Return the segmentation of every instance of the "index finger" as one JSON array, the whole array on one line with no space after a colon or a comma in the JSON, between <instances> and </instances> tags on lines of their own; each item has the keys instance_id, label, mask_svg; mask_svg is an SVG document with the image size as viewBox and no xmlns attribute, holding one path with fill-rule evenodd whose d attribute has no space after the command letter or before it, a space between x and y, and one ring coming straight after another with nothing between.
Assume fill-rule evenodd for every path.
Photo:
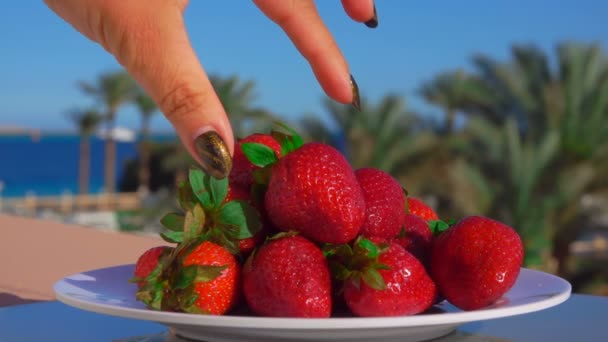
<instances>
[{"instance_id":1,"label":"index finger","mask_svg":"<svg viewBox=\"0 0 608 342\"><path fill-rule=\"evenodd\" d=\"M350 103L359 108L358 87L351 76L345 59L329 31L320 17L312 0L254 0L254 2L267 16L284 30L299 51L308 61L317 79L328 96L341 103Z\"/></svg>"}]
</instances>

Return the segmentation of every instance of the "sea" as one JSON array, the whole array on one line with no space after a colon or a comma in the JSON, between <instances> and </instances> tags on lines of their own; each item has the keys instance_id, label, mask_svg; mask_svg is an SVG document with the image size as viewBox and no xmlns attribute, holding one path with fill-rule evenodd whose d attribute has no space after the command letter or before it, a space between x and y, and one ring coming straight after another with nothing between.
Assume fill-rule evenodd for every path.
<instances>
[{"instance_id":1,"label":"sea","mask_svg":"<svg viewBox=\"0 0 608 342\"><path fill-rule=\"evenodd\" d=\"M47 195L59 195L67 193L78 194L78 171L80 136L73 134L42 134L38 136L22 135L8 135L0 136L0 196L6 198L30 195L42 196ZM91 193L99 193L103 191L104 149L104 140L95 136L90 138L91 148L90 180L89 187ZM120 182L124 166L127 161L137 157L137 140L130 142L116 142L117 148L116 174L117 178L116 188ZM153 136L151 140L158 141L178 140L173 134L159 134Z\"/></svg>"}]
</instances>

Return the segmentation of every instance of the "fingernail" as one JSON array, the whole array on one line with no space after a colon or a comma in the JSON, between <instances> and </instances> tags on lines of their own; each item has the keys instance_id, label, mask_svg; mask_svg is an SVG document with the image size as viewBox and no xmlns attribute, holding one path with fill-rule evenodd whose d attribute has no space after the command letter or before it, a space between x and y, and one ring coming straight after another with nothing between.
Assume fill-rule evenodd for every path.
<instances>
[{"instance_id":1,"label":"fingernail","mask_svg":"<svg viewBox=\"0 0 608 342\"><path fill-rule=\"evenodd\" d=\"M374 5L374 13L372 19L369 20L365 22L365 25L370 28L376 28L378 25L378 20L375 3Z\"/></svg>"},{"instance_id":2,"label":"fingernail","mask_svg":"<svg viewBox=\"0 0 608 342\"><path fill-rule=\"evenodd\" d=\"M224 179L229 173L232 166L232 160L228 148L223 140L216 131L207 131L206 132L198 136L194 141L195 150L201 161L203 170L216 179Z\"/></svg>"},{"instance_id":3,"label":"fingernail","mask_svg":"<svg viewBox=\"0 0 608 342\"><path fill-rule=\"evenodd\" d=\"M357 84L355 80L352 75L350 75L351 87L353 99L351 105L352 103L353 107L359 111L361 111L361 106L360 102L359 89Z\"/></svg>"}]
</instances>

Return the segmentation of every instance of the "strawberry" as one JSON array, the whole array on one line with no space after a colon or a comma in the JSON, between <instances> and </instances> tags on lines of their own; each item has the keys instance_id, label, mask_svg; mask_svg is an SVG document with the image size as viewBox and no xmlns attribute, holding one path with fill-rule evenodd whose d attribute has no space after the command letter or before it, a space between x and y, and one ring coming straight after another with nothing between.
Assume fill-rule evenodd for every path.
<instances>
[{"instance_id":1,"label":"strawberry","mask_svg":"<svg viewBox=\"0 0 608 342\"><path fill-rule=\"evenodd\" d=\"M407 197L407 204L409 213L417 216L427 221L438 220L439 218L435 211L431 207L421 200L417 198L411 197Z\"/></svg>"},{"instance_id":2,"label":"strawberry","mask_svg":"<svg viewBox=\"0 0 608 342\"><path fill-rule=\"evenodd\" d=\"M183 261L183 270L188 270L188 267L196 271L196 277L194 277L189 285L193 288L189 294L187 289L183 291L190 296L187 301L192 299L196 300L190 306L180 307L187 312L193 312L206 313L214 315L221 315L229 311L240 298L240 279L241 275L240 267L235 258L228 250L216 244L204 240L202 243L196 245L185 257Z\"/></svg>"},{"instance_id":3,"label":"strawberry","mask_svg":"<svg viewBox=\"0 0 608 342\"><path fill-rule=\"evenodd\" d=\"M265 207L272 222L282 231L299 231L305 236L319 243L345 243L356 237L365 219L365 202L363 194L352 169L342 154L334 148L328 145L320 143L308 143L283 157L273 166L267 190L264 199Z\"/></svg>"},{"instance_id":4,"label":"strawberry","mask_svg":"<svg viewBox=\"0 0 608 342\"><path fill-rule=\"evenodd\" d=\"M138 259L135 266L134 273L135 278L138 279L137 283L139 288L146 284L145 278L149 276L159 264L159 259L164 256L165 256L171 252L172 248L168 246L157 246L149 249L144 252Z\"/></svg>"},{"instance_id":5,"label":"strawberry","mask_svg":"<svg viewBox=\"0 0 608 342\"><path fill-rule=\"evenodd\" d=\"M366 317L414 315L424 311L433 305L437 296L437 288L420 261L395 242L383 243L374 242L364 238L358 238L354 243L352 248L348 245L335 246L326 250L333 276L344 280L344 299L351 312L358 316ZM377 241L382 241L378 239L371 239Z\"/></svg>"},{"instance_id":6,"label":"strawberry","mask_svg":"<svg viewBox=\"0 0 608 342\"><path fill-rule=\"evenodd\" d=\"M405 220L405 212L404 210L406 198L403 189L396 179L386 172L373 168L362 168L355 171L356 178L362 190L365 201L366 209L366 218L360 232L364 236L369 237L374 236L386 238L391 238L395 236L400 232Z\"/></svg>"},{"instance_id":7,"label":"strawberry","mask_svg":"<svg viewBox=\"0 0 608 342\"><path fill-rule=\"evenodd\" d=\"M402 232L394 241L396 242L426 265L431 251L433 238L433 233L429 227L429 224L421 218L412 214L406 214Z\"/></svg>"},{"instance_id":8,"label":"strawberry","mask_svg":"<svg viewBox=\"0 0 608 342\"><path fill-rule=\"evenodd\" d=\"M514 229L505 224L489 218L480 216L470 216L462 219L435 238L431 256L431 273L442 294L449 302L463 310L473 310L485 307L493 303L504 295L514 284L519 274L524 254L521 238Z\"/></svg>"},{"instance_id":9,"label":"strawberry","mask_svg":"<svg viewBox=\"0 0 608 342\"><path fill-rule=\"evenodd\" d=\"M243 152L243 145L250 143L255 143L262 144L270 148L275 154L278 159L281 155L281 146L278 141L274 139L271 135L255 133L237 141L234 151L232 168L229 177L229 181L231 185L237 186L249 192L253 183L253 172L260 168L249 161Z\"/></svg>"},{"instance_id":10,"label":"strawberry","mask_svg":"<svg viewBox=\"0 0 608 342\"><path fill-rule=\"evenodd\" d=\"M254 254L249 257L243 268L243 290L246 301L252 311L258 315L276 317L305 317L326 318L330 316L332 307L331 294L331 281L327 263L320 249L313 243L302 236L288 233L280 233L258 249Z\"/></svg>"},{"instance_id":11,"label":"strawberry","mask_svg":"<svg viewBox=\"0 0 608 342\"><path fill-rule=\"evenodd\" d=\"M240 298L240 269L237 261L233 254L223 247L208 241L196 238L181 243L159 262L159 264L147 278L147 282L136 294L136 298L152 309L158 310L201 314L222 315L231 309Z\"/></svg>"}]
</instances>

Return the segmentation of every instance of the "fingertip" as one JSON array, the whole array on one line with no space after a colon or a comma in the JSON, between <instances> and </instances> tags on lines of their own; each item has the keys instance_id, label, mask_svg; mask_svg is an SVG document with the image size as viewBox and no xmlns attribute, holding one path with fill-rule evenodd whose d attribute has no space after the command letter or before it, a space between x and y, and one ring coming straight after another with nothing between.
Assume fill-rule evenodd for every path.
<instances>
[{"instance_id":1,"label":"fingertip","mask_svg":"<svg viewBox=\"0 0 608 342\"><path fill-rule=\"evenodd\" d=\"M351 103L353 99L350 77L348 73L333 73L323 70L324 66L319 66L319 70L314 70L315 75L323 90L327 95L327 96L340 103L346 104Z\"/></svg>"},{"instance_id":2,"label":"fingertip","mask_svg":"<svg viewBox=\"0 0 608 342\"><path fill-rule=\"evenodd\" d=\"M355 21L362 23L371 28L375 28L378 24L377 15L375 5L373 0L341 0L344 9L348 16Z\"/></svg>"}]
</instances>

